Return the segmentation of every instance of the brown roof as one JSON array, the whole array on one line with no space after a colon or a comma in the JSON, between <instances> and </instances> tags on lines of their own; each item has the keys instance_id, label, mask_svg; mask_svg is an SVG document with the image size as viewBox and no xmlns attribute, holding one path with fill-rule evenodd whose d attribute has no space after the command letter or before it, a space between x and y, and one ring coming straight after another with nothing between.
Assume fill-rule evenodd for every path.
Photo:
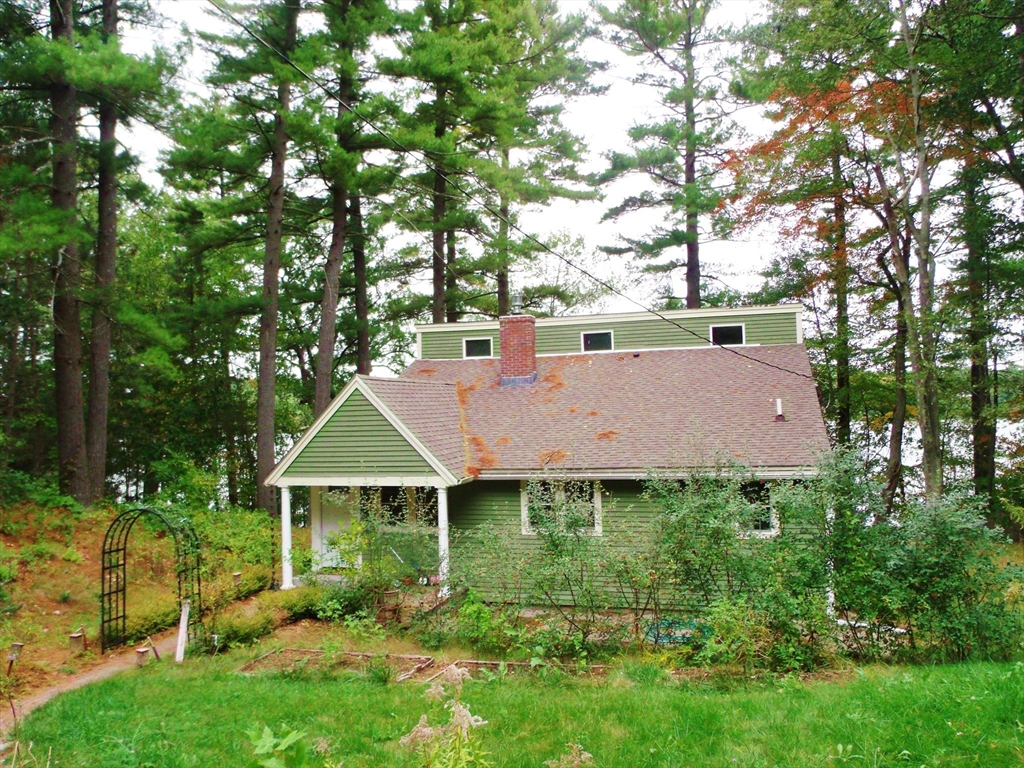
<instances>
[{"instance_id":1,"label":"brown roof","mask_svg":"<svg viewBox=\"0 0 1024 768\"><path fill-rule=\"evenodd\" d=\"M780 369L810 377L811 371L803 344L742 348L743 358L729 349L709 348L538 357L538 383L530 386L500 387L498 359L416 361L397 379L367 379L390 408L457 477L507 473L529 474L545 469L568 472L646 472L735 462L757 469L795 469L815 464L818 455L829 447L813 380ZM776 398L781 398L786 421L776 422Z\"/></svg>"}]
</instances>

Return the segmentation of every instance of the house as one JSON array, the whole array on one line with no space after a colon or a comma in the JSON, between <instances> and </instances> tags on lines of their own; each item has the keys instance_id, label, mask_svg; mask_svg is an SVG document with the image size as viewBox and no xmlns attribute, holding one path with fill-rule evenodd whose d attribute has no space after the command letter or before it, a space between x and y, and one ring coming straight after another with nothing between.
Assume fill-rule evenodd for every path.
<instances>
[{"instance_id":1,"label":"house","mask_svg":"<svg viewBox=\"0 0 1024 768\"><path fill-rule=\"evenodd\" d=\"M527 480L546 474L586 481L593 490L593 533L610 537L652 514L642 497L642 480L652 472L683 478L695 468L738 462L761 480L805 477L813 472L817 458L829 445L802 335L801 306L791 305L541 318L518 313L492 321L416 326L416 360L397 378L355 376L275 468L266 482L282 489L283 588L292 586L290 487L310 487L313 549L323 555L326 535L346 525L343 511L325 502L324 489L376 486L383 489L430 488L436 497L440 578L448 576L450 528L468 528L486 522L518 526L526 546L534 536L527 513Z\"/></svg>"}]
</instances>

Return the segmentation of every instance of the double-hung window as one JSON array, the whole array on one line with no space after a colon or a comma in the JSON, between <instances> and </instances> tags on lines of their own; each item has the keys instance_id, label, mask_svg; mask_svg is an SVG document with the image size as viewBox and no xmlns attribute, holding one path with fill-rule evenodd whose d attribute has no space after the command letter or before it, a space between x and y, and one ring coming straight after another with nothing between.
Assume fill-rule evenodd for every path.
<instances>
[{"instance_id":1,"label":"double-hung window","mask_svg":"<svg viewBox=\"0 0 1024 768\"><path fill-rule=\"evenodd\" d=\"M536 535L540 526L556 526L564 532L579 532L591 535L601 535L603 527L600 484L596 482L565 480L522 480L521 485L521 526L523 535Z\"/></svg>"},{"instance_id":2,"label":"double-hung window","mask_svg":"<svg viewBox=\"0 0 1024 768\"><path fill-rule=\"evenodd\" d=\"M771 505L769 484L762 481L754 481L752 482L744 483L741 489L744 496L754 509L754 514L740 533L744 538L771 538L777 535L780 530L778 518Z\"/></svg>"}]
</instances>

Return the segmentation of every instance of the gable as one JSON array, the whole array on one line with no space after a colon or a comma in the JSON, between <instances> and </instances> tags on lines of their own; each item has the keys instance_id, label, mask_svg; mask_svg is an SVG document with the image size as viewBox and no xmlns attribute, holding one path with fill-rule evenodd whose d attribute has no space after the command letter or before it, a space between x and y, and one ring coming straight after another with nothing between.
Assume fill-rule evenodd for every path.
<instances>
[{"instance_id":1,"label":"gable","mask_svg":"<svg viewBox=\"0 0 1024 768\"><path fill-rule=\"evenodd\" d=\"M293 459L282 475L283 478L313 477L355 477L376 476L387 477L436 475L437 473L417 450L358 389L353 389L348 397Z\"/></svg>"}]
</instances>

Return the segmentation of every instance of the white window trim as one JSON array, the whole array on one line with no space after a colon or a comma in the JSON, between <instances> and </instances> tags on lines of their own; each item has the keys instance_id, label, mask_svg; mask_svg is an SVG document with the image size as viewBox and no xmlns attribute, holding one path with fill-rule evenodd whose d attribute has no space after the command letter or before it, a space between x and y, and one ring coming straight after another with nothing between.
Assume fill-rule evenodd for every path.
<instances>
[{"instance_id":1,"label":"white window trim","mask_svg":"<svg viewBox=\"0 0 1024 768\"><path fill-rule=\"evenodd\" d=\"M781 532L781 530L778 517L774 509L769 509L770 521L771 527L767 530L738 530L737 533L739 539L771 539L777 537Z\"/></svg>"},{"instance_id":2,"label":"white window trim","mask_svg":"<svg viewBox=\"0 0 1024 768\"><path fill-rule=\"evenodd\" d=\"M585 481L590 483L593 489L594 519L594 526L592 530L587 530L587 535L602 536L603 532L602 489L599 481ZM537 531L530 525L529 516L529 508L528 485L530 481L524 479L520 481L521 501L521 536L537 536Z\"/></svg>"},{"instance_id":3,"label":"white window trim","mask_svg":"<svg viewBox=\"0 0 1024 768\"><path fill-rule=\"evenodd\" d=\"M733 322L729 323L719 323L709 325L708 339L711 346L720 346L714 343L713 338L713 330L716 328L720 328L740 326L742 333L742 340L740 344L736 344L720 345L723 346L747 346L747 339L746 335L745 322Z\"/></svg>"},{"instance_id":4,"label":"white window trim","mask_svg":"<svg viewBox=\"0 0 1024 768\"><path fill-rule=\"evenodd\" d=\"M462 340L463 359L493 359L494 355L494 342L493 337L489 336L484 337L464 337ZM490 346L491 354L486 356L467 356L467 342L472 341L482 341L484 340L488 341Z\"/></svg>"},{"instance_id":5,"label":"white window trim","mask_svg":"<svg viewBox=\"0 0 1024 768\"><path fill-rule=\"evenodd\" d=\"M616 351L614 329L605 329L603 330L589 330L580 332L580 352L586 354L594 354L604 352L612 352ZM585 335L601 334L606 333L611 335L611 350L586 351L584 339Z\"/></svg>"}]
</instances>

